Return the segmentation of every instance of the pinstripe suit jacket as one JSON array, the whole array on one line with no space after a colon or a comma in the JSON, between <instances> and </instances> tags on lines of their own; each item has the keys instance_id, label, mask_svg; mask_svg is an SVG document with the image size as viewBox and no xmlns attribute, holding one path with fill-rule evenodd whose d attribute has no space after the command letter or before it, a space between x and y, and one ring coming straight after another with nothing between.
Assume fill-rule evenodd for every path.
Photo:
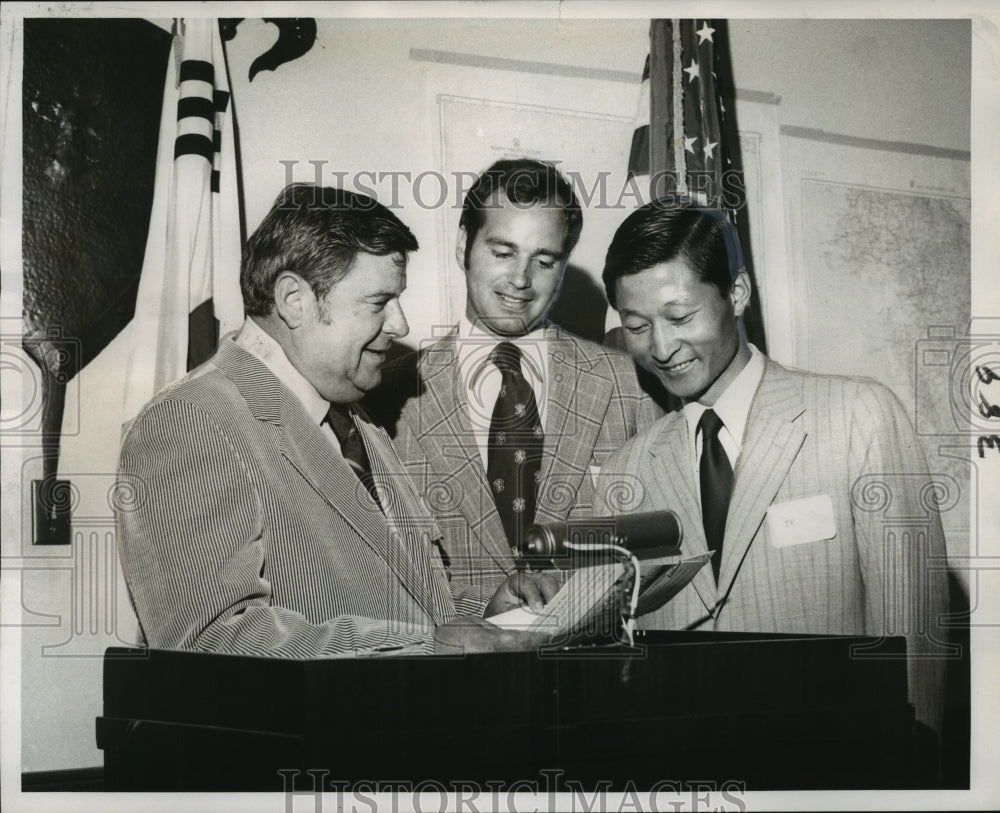
<instances>
[{"instance_id":1,"label":"pinstripe suit jacket","mask_svg":"<svg viewBox=\"0 0 1000 813\"><path fill-rule=\"evenodd\" d=\"M486 593L514 568L511 549L493 500L470 421L466 387L458 377L456 332L430 346L386 366L381 387L366 401L393 436L400 455L441 526L449 568L454 578L482 585ZM640 387L632 357L579 338L553 326L547 326L548 372L544 446L536 513L537 522L550 522L591 514L596 471L613 451L663 412Z\"/></svg>"},{"instance_id":2,"label":"pinstripe suit jacket","mask_svg":"<svg viewBox=\"0 0 1000 813\"><path fill-rule=\"evenodd\" d=\"M938 620L946 610L946 560L944 538L922 449L898 400L887 388L870 380L818 375L787 369L769 360L750 410L737 466L725 533L718 586L707 566L670 603L640 620L646 628L677 629L685 628L826 634L907 635L910 696L920 720L939 732L943 700L943 640ZM707 551L686 421L682 413L671 413L628 443L605 464L598 487L598 511L608 513L673 509L680 517L686 554ZM791 526L824 515L836 532L801 533ZM828 496L833 509L805 509L794 500Z\"/></svg>"},{"instance_id":3,"label":"pinstripe suit jacket","mask_svg":"<svg viewBox=\"0 0 1000 813\"><path fill-rule=\"evenodd\" d=\"M120 561L145 641L152 647L299 657L347 653L353 650L413 644L430 650L434 625L454 617L456 608L437 549L431 543L433 520L426 512L423 527L390 525L374 501L294 395L255 357L227 339L212 360L156 396L135 419L122 444L119 477L134 489L134 504L117 514ZM364 433L376 476L403 469L392 451L388 436L377 450L372 448L373 433ZM412 509L405 481L396 481L389 500ZM483 609L478 599L471 602L458 590L465 611Z\"/></svg>"}]
</instances>

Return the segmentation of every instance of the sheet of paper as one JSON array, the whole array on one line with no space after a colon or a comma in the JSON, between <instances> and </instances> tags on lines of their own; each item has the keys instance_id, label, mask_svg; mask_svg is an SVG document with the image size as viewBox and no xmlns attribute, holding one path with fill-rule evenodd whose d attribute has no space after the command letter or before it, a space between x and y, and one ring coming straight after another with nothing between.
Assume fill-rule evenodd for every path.
<instances>
[{"instance_id":1,"label":"sheet of paper","mask_svg":"<svg viewBox=\"0 0 1000 813\"><path fill-rule=\"evenodd\" d=\"M621 579L625 569L619 562L578 568L569 578L563 587L541 612L535 613L524 606L489 618L490 622L506 629L561 632L579 631L584 632L606 615L620 615L623 608L621 597ZM639 616L662 606L681 590L710 559L711 554L707 553L668 562L658 560L641 563L642 581L638 610Z\"/></svg>"}]
</instances>

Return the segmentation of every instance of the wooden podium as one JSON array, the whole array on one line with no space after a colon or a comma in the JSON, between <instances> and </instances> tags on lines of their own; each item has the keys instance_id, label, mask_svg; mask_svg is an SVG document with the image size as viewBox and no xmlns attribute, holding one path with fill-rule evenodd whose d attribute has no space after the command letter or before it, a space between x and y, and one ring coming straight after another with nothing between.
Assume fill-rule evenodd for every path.
<instances>
[{"instance_id":1,"label":"wooden podium","mask_svg":"<svg viewBox=\"0 0 1000 813\"><path fill-rule=\"evenodd\" d=\"M693 780L742 783L747 790L911 788L918 784L913 708L908 704L904 639L649 631L638 635L635 648L616 646L450 657L295 660L111 648L104 660L104 714L97 719L97 743L104 750L106 790L139 791L256 790L312 789L317 775L345 787L356 781L433 782L545 788L568 782L586 787L651 788L659 782Z\"/></svg>"}]
</instances>

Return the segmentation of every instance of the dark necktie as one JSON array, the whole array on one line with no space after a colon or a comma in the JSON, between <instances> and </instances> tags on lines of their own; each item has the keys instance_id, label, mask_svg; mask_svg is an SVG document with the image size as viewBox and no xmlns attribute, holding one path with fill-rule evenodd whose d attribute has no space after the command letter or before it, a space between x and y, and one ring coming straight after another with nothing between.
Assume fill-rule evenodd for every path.
<instances>
[{"instance_id":1,"label":"dark necktie","mask_svg":"<svg viewBox=\"0 0 1000 813\"><path fill-rule=\"evenodd\" d=\"M702 451L699 470L700 478L702 516L708 549L716 551L710 562L717 582L719 574L726 521L733 484L733 471L728 457L719 439L719 432L724 424L711 408L703 413L698 425L702 438Z\"/></svg>"},{"instance_id":2,"label":"dark necktie","mask_svg":"<svg viewBox=\"0 0 1000 813\"><path fill-rule=\"evenodd\" d=\"M525 530L534 521L537 488L544 438L534 393L521 368L521 351L510 342L501 342L491 354L490 359L501 372L501 387L493 412L488 443L487 476L495 502L509 542L515 555L521 551Z\"/></svg>"},{"instance_id":3,"label":"dark necktie","mask_svg":"<svg viewBox=\"0 0 1000 813\"><path fill-rule=\"evenodd\" d=\"M362 439L356 427L352 416L353 410L345 406L331 403L326 419L333 430L340 444L343 455L345 459L381 509L381 505L371 471L370 462Z\"/></svg>"}]
</instances>

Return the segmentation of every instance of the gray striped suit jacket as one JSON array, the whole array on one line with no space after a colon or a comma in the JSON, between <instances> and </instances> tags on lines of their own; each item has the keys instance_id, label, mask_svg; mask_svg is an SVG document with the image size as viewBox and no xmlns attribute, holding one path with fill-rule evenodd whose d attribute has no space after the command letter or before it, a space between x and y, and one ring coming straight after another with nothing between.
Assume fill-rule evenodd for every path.
<instances>
[{"instance_id":1,"label":"gray striped suit jacket","mask_svg":"<svg viewBox=\"0 0 1000 813\"><path fill-rule=\"evenodd\" d=\"M381 420L395 440L399 454L441 526L449 569L455 579L481 585L485 594L515 568L510 546L495 506L470 422L466 387L457 374L457 335L453 333L428 347L390 363L383 371L383 383L365 402ZM536 513L538 523L591 515L596 473L607 457L628 439L663 413L639 385L634 359L624 353L581 339L554 326L547 326L548 372L544 446Z\"/></svg>"},{"instance_id":2,"label":"gray striped suit jacket","mask_svg":"<svg viewBox=\"0 0 1000 813\"><path fill-rule=\"evenodd\" d=\"M718 586L708 566L667 605L639 620L645 628L907 636L910 696L919 719L940 733L945 639L940 620L947 608L946 545L923 452L902 406L887 388L870 380L818 375L787 369L769 360L748 416L726 526ZM682 413L671 413L628 443L605 464L598 486L598 511L611 514L672 508L680 517L686 554L707 551L686 421ZM793 501L828 497L833 510ZM825 517L827 530L813 524ZM857 655L878 657L876 649ZM835 533L827 539L831 520Z\"/></svg>"},{"instance_id":3,"label":"gray striped suit jacket","mask_svg":"<svg viewBox=\"0 0 1000 813\"><path fill-rule=\"evenodd\" d=\"M309 657L412 644L430 651L434 626L456 616L456 596L463 612L481 613L483 604L456 585L454 595L433 540L437 535L432 516L422 510L385 433L368 426L363 433L381 490L389 476L393 490L380 493L402 519L391 523L298 400L264 364L230 340L224 340L214 358L156 396L132 423L122 444L119 477L135 497L117 516L120 560L145 641L152 647L296 657Z\"/></svg>"}]
</instances>

